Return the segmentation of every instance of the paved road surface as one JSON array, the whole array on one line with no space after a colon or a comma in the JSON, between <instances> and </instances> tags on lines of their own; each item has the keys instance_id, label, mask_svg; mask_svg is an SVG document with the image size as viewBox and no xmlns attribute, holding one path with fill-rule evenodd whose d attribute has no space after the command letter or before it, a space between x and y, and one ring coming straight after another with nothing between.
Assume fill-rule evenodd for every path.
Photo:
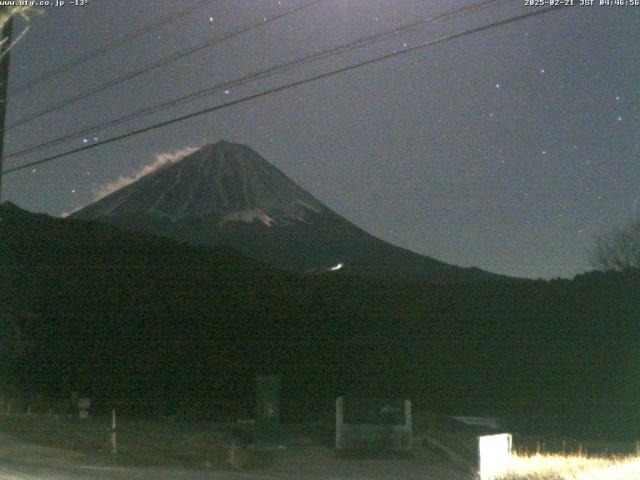
<instances>
[{"instance_id":1,"label":"paved road surface","mask_svg":"<svg viewBox=\"0 0 640 480\"><path fill-rule=\"evenodd\" d=\"M162 468L135 468L92 466L70 466L66 467L41 465L34 466L22 463L13 463L1 462L0 467L0 480L144 480L172 480L176 479L193 480L268 480L279 478L260 474L228 472L218 472L206 470L186 470Z\"/></svg>"},{"instance_id":2,"label":"paved road surface","mask_svg":"<svg viewBox=\"0 0 640 480\"><path fill-rule=\"evenodd\" d=\"M246 472L218 471L211 469L186 469L159 467L121 467L91 464L69 455L62 459L64 451L22 444L15 448L5 446L0 452L0 480L187 480L397 480L469 480L469 476L453 467L442 457L426 449L417 449L414 458L386 458L336 459L331 449L314 446L306 447L292 447L280 453L274 465L265 469Z\"/></svg>"}]
</instances>

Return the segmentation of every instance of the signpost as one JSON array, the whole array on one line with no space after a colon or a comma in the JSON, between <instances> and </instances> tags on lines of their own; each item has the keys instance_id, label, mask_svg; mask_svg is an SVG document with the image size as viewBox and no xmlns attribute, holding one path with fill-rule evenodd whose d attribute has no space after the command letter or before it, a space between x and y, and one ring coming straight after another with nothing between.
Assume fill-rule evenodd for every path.
<instances>
[{"instance_id":1,"label":"signpost","mask_svg":"<svg viewBox=\"0 0 640 480\"><path fill-rule=\"evenodd\" d=\"M283 449L280 422L280 377L276 375L260 375L257 380L255 412L255 418L251 420L237 421L231 433L233 437L229 446L229 454L227 460L231 467L237 470L241 470L249 464L254 465L268 465L273 461L276 452Z\"/></svg>"},{"instance_id":2,"label":"signpost","mask_svg":"<svg viewBox=\"0 0 640 480\"><path fill-rule=\"evenodd\" d=\"M91 403L91 399L86 397L78 398L77 404L78 410L78 417L80 420L84 420L88 419L89 415L89 410Z\"/></svg>"},{"instance_id":3,"label":"signpost","mask_svg":"<svg viewBox=\"0 0 640 480\"><path fill-rule=\"evenodd\" d=\"M280 377L276 375L264 375L257 378L256 406L254 447L256 450L277 449L280 445Z\"/></svg>"}]
</instances>

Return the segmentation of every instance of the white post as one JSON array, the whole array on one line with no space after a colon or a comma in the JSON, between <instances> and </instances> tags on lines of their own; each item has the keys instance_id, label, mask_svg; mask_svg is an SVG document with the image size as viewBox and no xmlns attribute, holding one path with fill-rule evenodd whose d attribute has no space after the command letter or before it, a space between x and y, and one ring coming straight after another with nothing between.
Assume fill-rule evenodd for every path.
<instances>
[{"instance_id":1,"label":"white post","mask_svg":"<svg viewBox=\"0 0 640 480\"><path fill-rule=\"evenodd\" d=\"M116 412L115 407L112 411L112 419L111 440L111 451L112 455L117 453L116 432Z\"/></svg>"},{"instance_id":2,"label":"white post","mask_svg":"<svg viewBox=\"0 0 640 480\"><path fill-rule=\"evenodd\" d=\"M411 433L412 431L412 410L411 401L409 400L405 400L404 403L405 422L405 426Z\"/></svg>"},{"instance_id":3,"label":"white post","mask_svg":"<svg viewBox=\"0 0 640 480\"><path fill-rule=\"evenodd\" d=\"M336 423L335 442L335 446L336 450L342 450L344 447L343 441L344 423L344 397L338 397L336 400Z\"/></svg>"}]
</instances>

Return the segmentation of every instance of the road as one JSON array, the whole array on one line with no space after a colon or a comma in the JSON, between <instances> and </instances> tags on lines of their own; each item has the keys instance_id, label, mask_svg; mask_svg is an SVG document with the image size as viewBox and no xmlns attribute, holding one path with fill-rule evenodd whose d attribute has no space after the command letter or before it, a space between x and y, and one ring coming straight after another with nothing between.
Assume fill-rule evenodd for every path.
<instances>
[{"instance_id":1,"label":"road","mask_svg":"<svg viewBox=\"0 0 640 480\"><path fill-rule=\"evenodd\" d=\"M0 466L0 480L146 480L172 480L176 479L191 480L268 480L281 477L275 477L261 474L232 472L224 472L205 470L188 470L164 468L96 466L88 465L82 466L71 466L31 465L20 462L4 462Z\"/></svg>"},{"instance_id":2,"label":"road","mask_svg":"<svg viewBox=\"0 0 640 480\"><path fill-rule=\"evenodd\" d=\"M89 462L71 452L25 444L5 444L0 450L0 480L190 480L397 480L469 480L469 475L455 468L439 455L425 448L416 449L414 458L378 458L336 459L332 449L315 446L291 447L280 453L272 466L264 469L245 472L224 471L211 469L195 469L160 467L136 467L105 465ZM0 443L8 438L0 435Z\"/></svg>"}]
</instances>

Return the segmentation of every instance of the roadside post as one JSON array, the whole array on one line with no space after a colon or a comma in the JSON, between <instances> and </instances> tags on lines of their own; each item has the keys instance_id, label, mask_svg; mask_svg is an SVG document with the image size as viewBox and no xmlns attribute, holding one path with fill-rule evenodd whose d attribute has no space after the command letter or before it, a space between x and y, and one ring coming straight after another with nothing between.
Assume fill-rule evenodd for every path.
<instances>
[{"instance_id":1,"label":"roadside post","mask_svg":"<svg viewBox=\"0 0 640 480\"><path fill-rule=\"evenodd\" d=\"M116 412L115 407L112 411L112 415L111 436L111 454L115 455L117 452L117 441L116 434L117 436L116 427Z\"/></svg>"}]
</instances>

